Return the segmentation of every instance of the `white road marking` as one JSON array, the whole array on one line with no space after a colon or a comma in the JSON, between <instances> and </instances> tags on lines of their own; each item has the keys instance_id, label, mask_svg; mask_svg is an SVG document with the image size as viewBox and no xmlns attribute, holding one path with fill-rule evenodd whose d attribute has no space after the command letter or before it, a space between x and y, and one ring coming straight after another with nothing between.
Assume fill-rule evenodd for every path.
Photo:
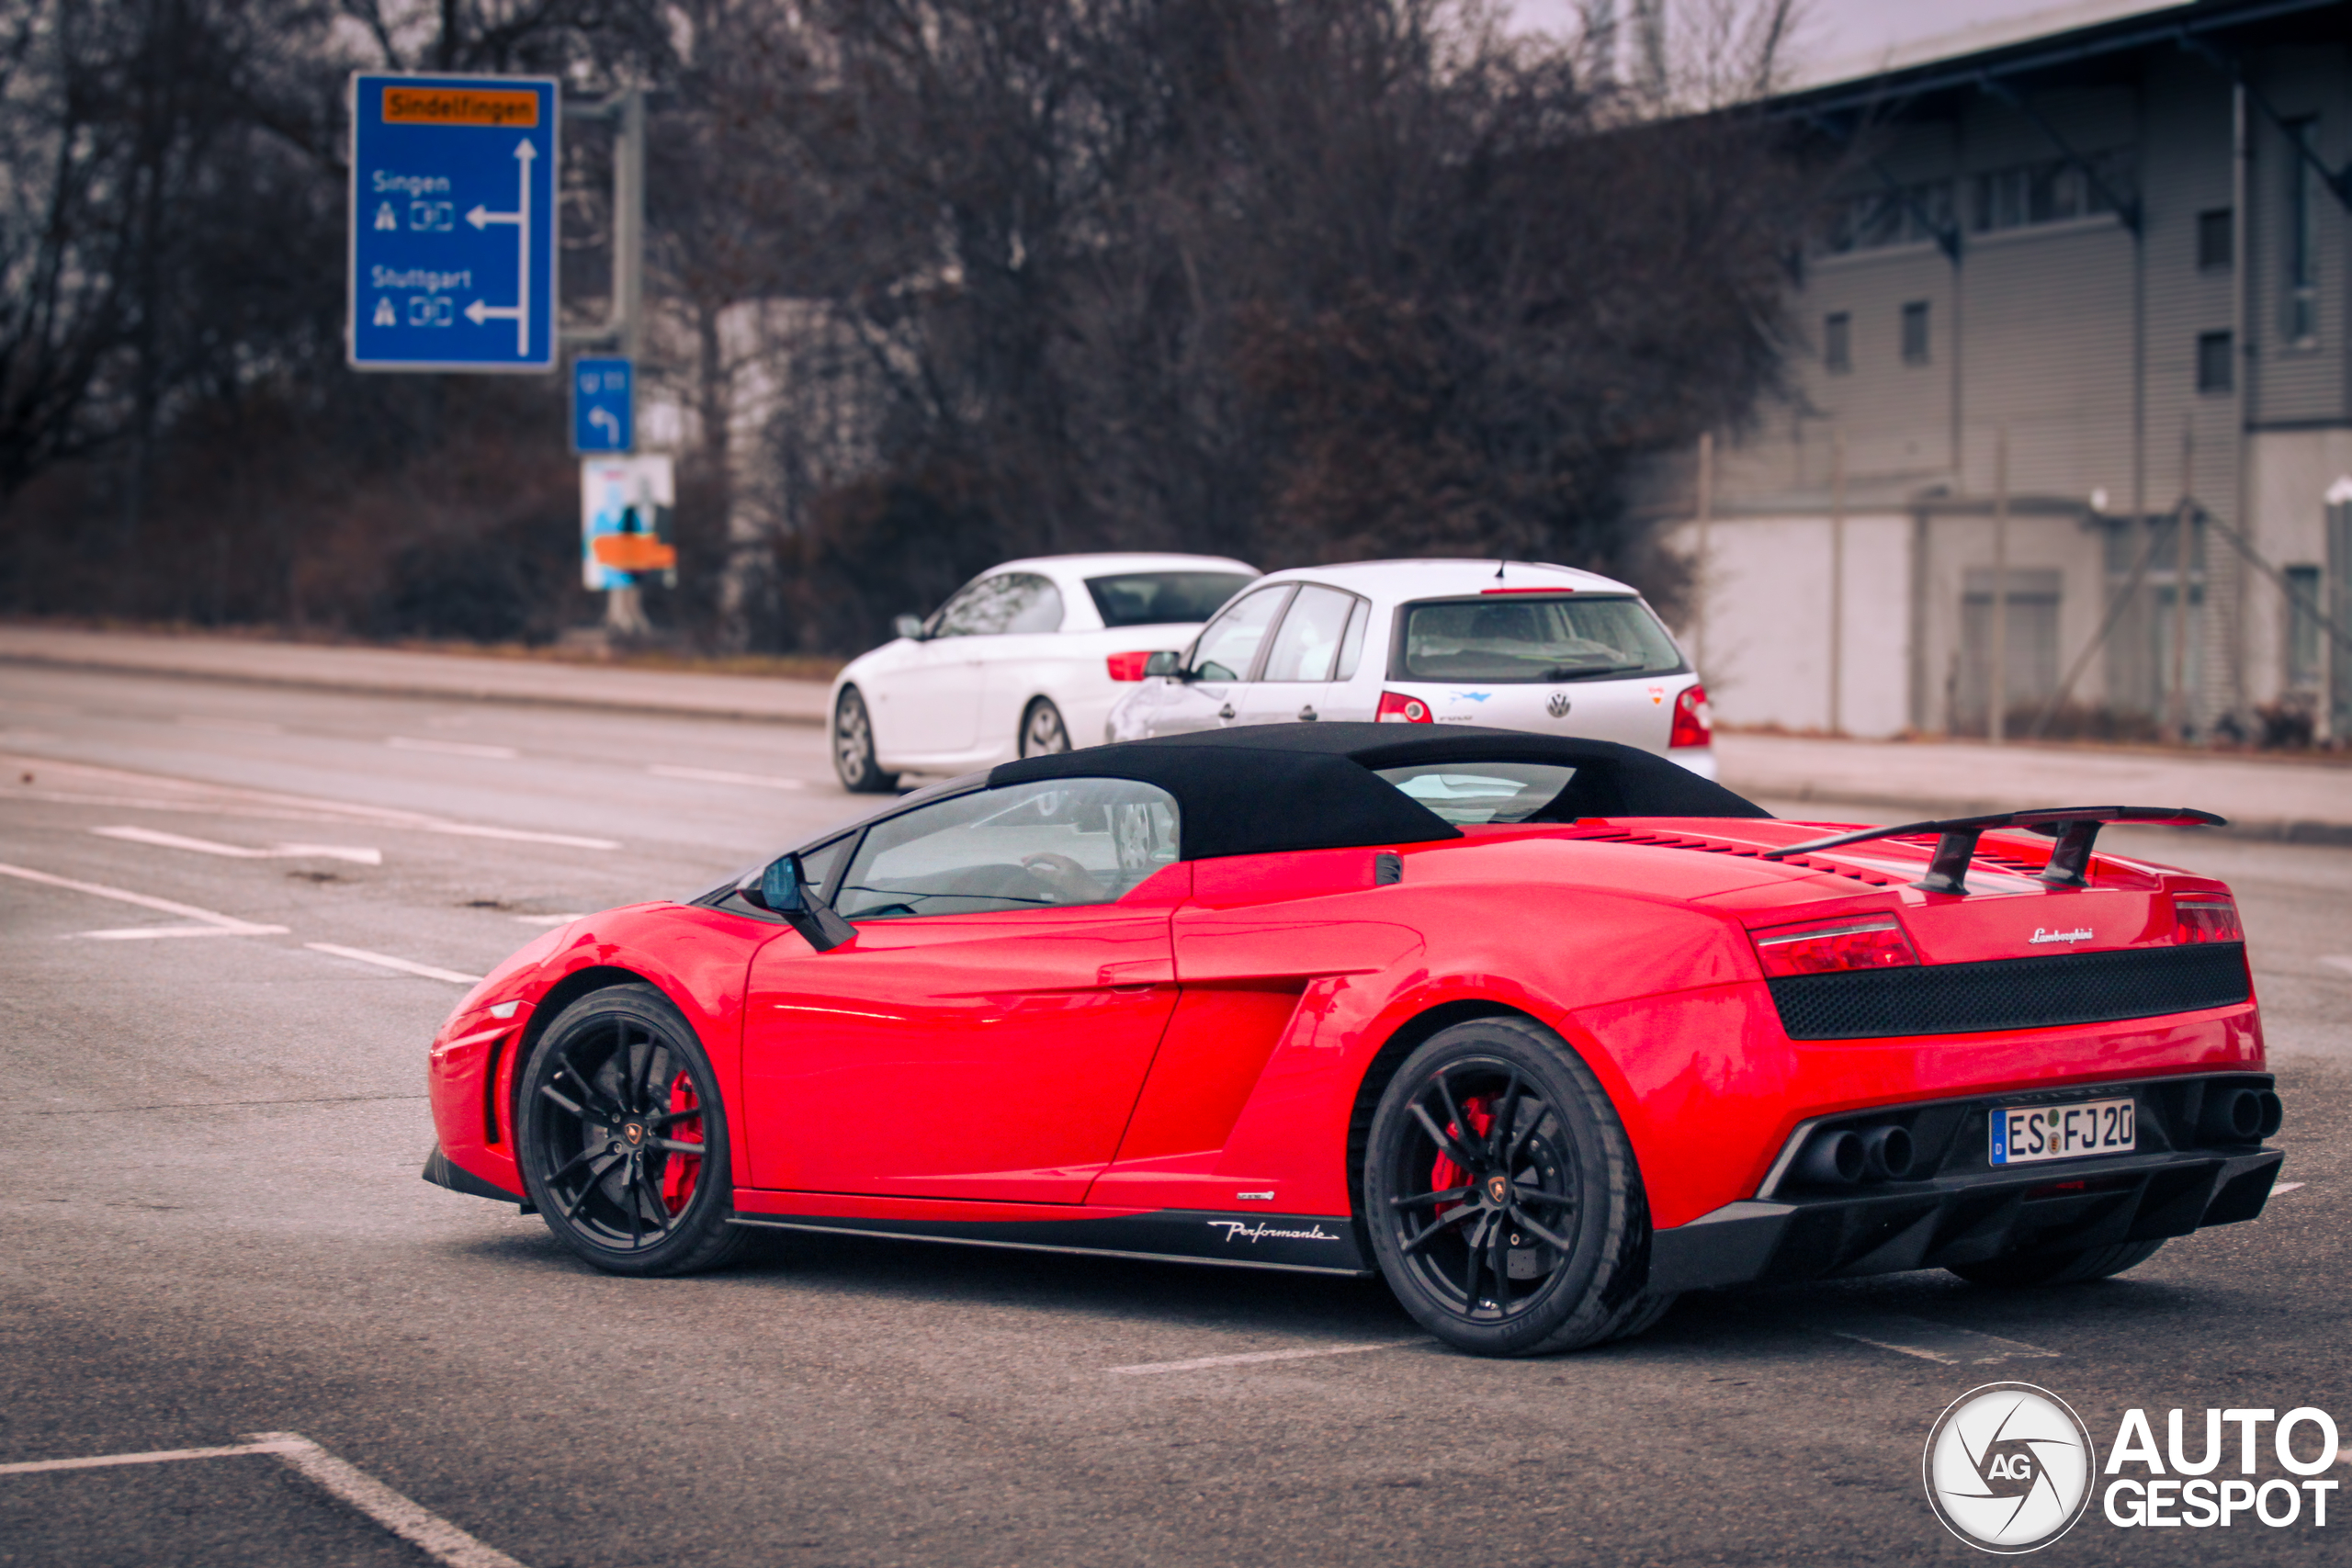
<instances>
[{"instance_id":1,"label":"white road marking","mask_svg":"<svg viewBox=\"0 0 2352 1568\"><path fill-rule=\"evenodd\" d=\"M2061 1353L2002 1337L1899 1314L1880 1314L1847 1319L1843 1326L1824 1325L1825 1332L1877 1348L1951 1365L1984 1365L2016 1359L2060 1358Z\"/></svg>"},{"instance_id":2,"label":"white road marking","mask_svg":"<svg viewBox=\"0 0 2352 1568\"><path fill-rule=\"evenodd\" d=\"M2301 1189L2307 1184L2301 1182L2284 1182L2275 1184L2270 1191L2273 1196Z\"/></svg>"},{"instance_id":3,"label":"white road marking","mask_svg":"<svg viewBox=\"0 0 2352 1568\"><path fill-rule=\"evenodd\" d=\"M137 795L112 795L43 788L10 789L15 796L68 804L85 804L199 813L213 816L254 816L270 818L368 824L450 835L597 850L619 850L623 844L607 839L456 822L418 812L326 800L135 773L19 754L0 754L0 771L11 768L58 774L83 783L160 792Z\"/></svg>"},{"instance_id":4,"label":"white road marking","mask_svg":"<svg viewBox=\"0 0 2352 1568\"><path fill-rule=\"evenodd\" d=\"M307 949L426 978L470 986L479 982L483 976L465 974L373 952L329 943L305 942Z\"/></svg>"},{"instance_id":5,"label":"white road marking","mask_svg":"<svg viewBox=\"0 0 2352 1568\"><path fill-rule=\"evenodd\" d=\"M393 736L387 739L387 745L394 750L496 760L514 760L520 756L519 750L508 747L456 741Z\"/></svg>"},{"instance_id":6,"label":"white road marking","mask_svg":"<svg viewBox=\"0 0 2352 1568\"><path fill-rule=\"evenodd\" d=\"M798 791L807 787L806 781L794 778L654 763L647 768L649 774L672 779Z\"/></svg>"},{"instance_id":7,"label":"white road marking","mask_svg":"<svg viewBox=\"0 0 2352 1568\"><path fill-rule=\"evenodd\" d=\"M552 915L520 915L512 917L516 922L533 926L552 927L566 924L586 917L581 914L566 913Z\"/></svg>"},{"instance_id":8,"label":"white road marking","mask_svg":"<svg viewBox=\"0 0 2352 1568\"><path fill-rule=\"evenodd\" d=\"M274 1439L267 1442L248 1442L234 1445L106 1455L0 1464L0 1475L37 1473L294 1451L295 1446L311 1446L301 1442Z\"/></svg>"},{"instance_id":9,"label":"white road marking","mask_svg":"<svg viewBox=\"0 0 2352 1568\"><path fill-rule=\"evenodd\" d=\"M130 1465L262 1455L275 1456L307 1479L449 1568L524 1568L521 1563L297 1433L254 1433L234 1445L0 1464L0 1475L40 1473Z\"/></svg>"},{"instance_id":10,"label":"white road marking","mask_svg":"<svg viewBox=\"0 0 2352 1568\"><path fill-rule=\"evenodd\" d=\"M2352 975L2352 956L2328 955L2319 959L2322 964Z\"/></svg>"},{"instance_id":11,"label":"white road marking","mask_svg":"<svg viewBox=\"0 0 2352 1568\"><path fill-rule=\"evenodd\" d=\"M264 849L227 844L132 826L93 828L94 834L121 840L233 858L254 859L287 858L331 858L370 866L382 865L382 852L368 847L288 843L281 843Z\"/></svg>"},{"instance_id":12,"label":"white road marking","mask_svg":"<svg viewBox=\"0 0 2352 1568\"><path fill-rule=\"evenodd\" d=\"M108 886L58 876L0 863L0 874L36 883L55 886L181 917L199 923L196 928L134 928L130 930L84 932L83 936L112 940L153 936L283 934L288 927L256 924L199 908Z\"/></svg>"},{"instance_id":13,"label":"white road marking","mask_svg":"<svg viewBox=\"0 0 2352 1568\"><path fill-rule=\"evenodd\" d=\"M1113 1375L1142 1375L1191 1371L1219 1367L1298 1359L1362 1353L1429 1344L1425 1338L1323 1348L1245 1353L1117 1367L1106 1370Z\"/></svg>"}]
</instances>

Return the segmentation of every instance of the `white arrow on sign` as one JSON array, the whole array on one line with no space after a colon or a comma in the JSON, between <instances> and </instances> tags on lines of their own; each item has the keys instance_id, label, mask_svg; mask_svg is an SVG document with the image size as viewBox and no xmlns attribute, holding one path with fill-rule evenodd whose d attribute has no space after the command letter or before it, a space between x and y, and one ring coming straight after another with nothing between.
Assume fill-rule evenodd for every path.
<instances>
[{"instance_id":1,"label":"white arrow on sign","mask_svg":"<svg viewBox=\"0 0 2352 1568\"><path fill-rule=\"evenodd\" d=\"M517 303L510 307L490 307L478 298L463 312L477 326L491 319L513 319L517 324L517 356L527 356L529 343L530 211L532 166L537 153L527 138L518 143L514 153L518 162L519 186L518 209L512 212L492 212L480 203L467 214L467 221L480 231L493 224L512 224L516 227L518 245Z\"/></svg>"},{"instance_id":2,"label":"white arrow on sign","mask_svg":"<svg viewBox=\"0 0 2352 1568\"><path fill-rule=\"evenodd\" d=\"M588 415L588 422L593 428L607 430L609 440L617 447L621 442L620 423L616 415L608 409L601 407L592 408Z\"/></svg>"}]
</instances>

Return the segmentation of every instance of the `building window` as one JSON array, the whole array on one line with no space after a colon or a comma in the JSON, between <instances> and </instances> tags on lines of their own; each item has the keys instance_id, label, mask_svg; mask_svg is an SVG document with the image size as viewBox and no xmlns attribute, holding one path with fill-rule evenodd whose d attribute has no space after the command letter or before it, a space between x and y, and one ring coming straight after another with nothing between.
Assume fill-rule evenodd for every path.
<instances>
[{"instance_id":1,"label":"building window","mask_svg":"<svg viewBox=\"0 0 2352 1568\"><path fill-rule=\"evenodd\" d=\"M2196 344L2196 383L2199 393L2225 394L2233 389L2233 334L2227 331L2199 333Z\"/></svg>"},{"instance_id":2,"label":"building window","mask_svg":"<svg viewBox=\"0 0 2352 1568\"><path fill-rule=\"evenodd\" d=\"M2227 270L2233 265L2233 210L2226 208L2202 211L2197 217L2197 257L2199 269L2208 271Z\"/></svg>"},{"instance_id":3,"label":"building window","mask_svg":"<svg viewBox=\"0 0 2352 1568\"><path fill-rule=\"evenodd\" d=\"M1841 374L1851 370L1850 333L1850 316L1849 312L1839 311L1826 315L1824 323L1824 364L1828 372Z\"/></svg>"},{"instance_id":4,"label":"building window","mask_svg":"<svg viewBox=\"0 0 2352 1568\"><path fill-rule=\"evenodd\" d=\"M1911 301L1903 305L1901 312L1901 351L1904 363L1911 365L1925 365L1930 360L1929 301Z\"/></svg>"},{"instance_id":5,"label":"building window","mask_svg":"<svg viewBox=\"0 0 2352 1568\"><path fill-rule=\"evenodd\" d=\"M2287 122L2285 129L2291 144L2288 179L2285 258L2287 265L2283 334L2290 344L2309 345L2317 339L2317 245L2318 172L2311 155L2315 148L2317 120L2309 117Z\"/></svg>"},{"instance_id":6,"label":"building window","mask_svg":"<svg viewBox=\"0 0 2352 1568\"><path fill-rule=\"evenodd\" d=\"M2109 152L2087 156L2082 160L2052 160L2012 166L1974 175L1969 180L1969 224L1974 231L1985 232L2057 222L2114 212L2115 206L2109 196L2128 189L2132 173L2128 152Z\"/></svg>"},{"instance_id":7,"label":"building window","mask_svg":"<svg viewBox=\"0 0 2352 1568\"><path fill-rule=\"evenodd\" d=\"M2282 570L2290 598L2286 657L2286 683L2291 688L2314 689L2321 684L2320 626L2315 613L2321 596L2322 570L2317 565L2288 565Z\"/></svg>"},{"instance_id":8,"label":"building window","mask_svg":"<svg viewBox=\"0 0 2352 1568\"><path fill-rule=\"evenodd\" d=\"M1822 242L1824 250L1832 254L1938 240L1953 228L1953 183L1945 180L1904 186L1876 189L1832 203Z\"/></svg>"}]
</instances>

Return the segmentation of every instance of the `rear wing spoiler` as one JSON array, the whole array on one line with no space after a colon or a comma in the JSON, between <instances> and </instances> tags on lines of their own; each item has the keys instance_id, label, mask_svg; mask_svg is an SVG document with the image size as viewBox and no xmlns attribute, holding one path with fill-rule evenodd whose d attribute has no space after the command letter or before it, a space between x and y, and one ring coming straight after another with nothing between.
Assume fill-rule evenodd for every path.
<instances>
[{"instance_id":1,"label":"rear wing spoiler","mask_svg":"<svg viewBox=\"0 0 2352 1568\"><path fill-rule=\"evenodd\" d=\"M2225 818L2211 813L2180 807L2094 807L2036 809L1891 826L1837 835L1763 852L1762 859L1777 860L1873 840L1938 835L1938 841L1928 874L1914 886L1931 892L1964 894L1965 875L1981 832L2002 829L2026 829L2058 839L2040 880L2054 887L2085 886L2087 863L2099 829L2110 821L2177 826L2227 826Z\"/></svg>"}]
</instances>

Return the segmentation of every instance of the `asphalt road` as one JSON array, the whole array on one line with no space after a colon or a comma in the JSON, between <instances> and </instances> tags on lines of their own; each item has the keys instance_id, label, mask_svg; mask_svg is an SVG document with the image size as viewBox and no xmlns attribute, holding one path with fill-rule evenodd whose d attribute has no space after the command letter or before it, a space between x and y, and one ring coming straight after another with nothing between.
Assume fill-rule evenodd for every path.
<instances>
[{"instance_id":1,"label":"asphalt road","mask_svg":"<svg viewBox=\"0 0 2352 1568\"><path fill-rule=\"evenodd\" d=\"M295 1433L526 1568L581 1565L1974 1562L1922 1500L1919 1450L1937 1412L1975 1384L2020 1378L2069 1400L2105 1451L2126 1407L2188 1407L2324 1408L2352 1429L2346 1304L2346 1087L2352 1087L2352 852L2117 833L2111 841L2231 876L2245 908L2288 1115L2286 1191L2261 1220L2178 1241L2126 1278L2086 1288L1996 1294L1935 1274L1687 1299L1648 1337L1592 1353L1514 1363L1463 1359L1428 1342L1376 1283L811 1238L718 1276L646 1283L595 1275L511 1209L425 1186L424 1044L461 987L374 961L477 975L552 917L645 897L688 895L859 807L832 784L815 729L318 694L0 667L0 864L187 907L164 910L0 874L0 1464L232 1445L250 1432ZM0 1564L418 1564L433 1560L277 1456L244 1456L0 1475ZM2041 1562L2342 1562L2352 1497L2324 1527L2120 1529L2094 1512ZM209 923L265 929L186 939L91 937L85 932ZM1340 1350L1170 1369L1164 1362Z\"/></svg>"}]
</instances>

